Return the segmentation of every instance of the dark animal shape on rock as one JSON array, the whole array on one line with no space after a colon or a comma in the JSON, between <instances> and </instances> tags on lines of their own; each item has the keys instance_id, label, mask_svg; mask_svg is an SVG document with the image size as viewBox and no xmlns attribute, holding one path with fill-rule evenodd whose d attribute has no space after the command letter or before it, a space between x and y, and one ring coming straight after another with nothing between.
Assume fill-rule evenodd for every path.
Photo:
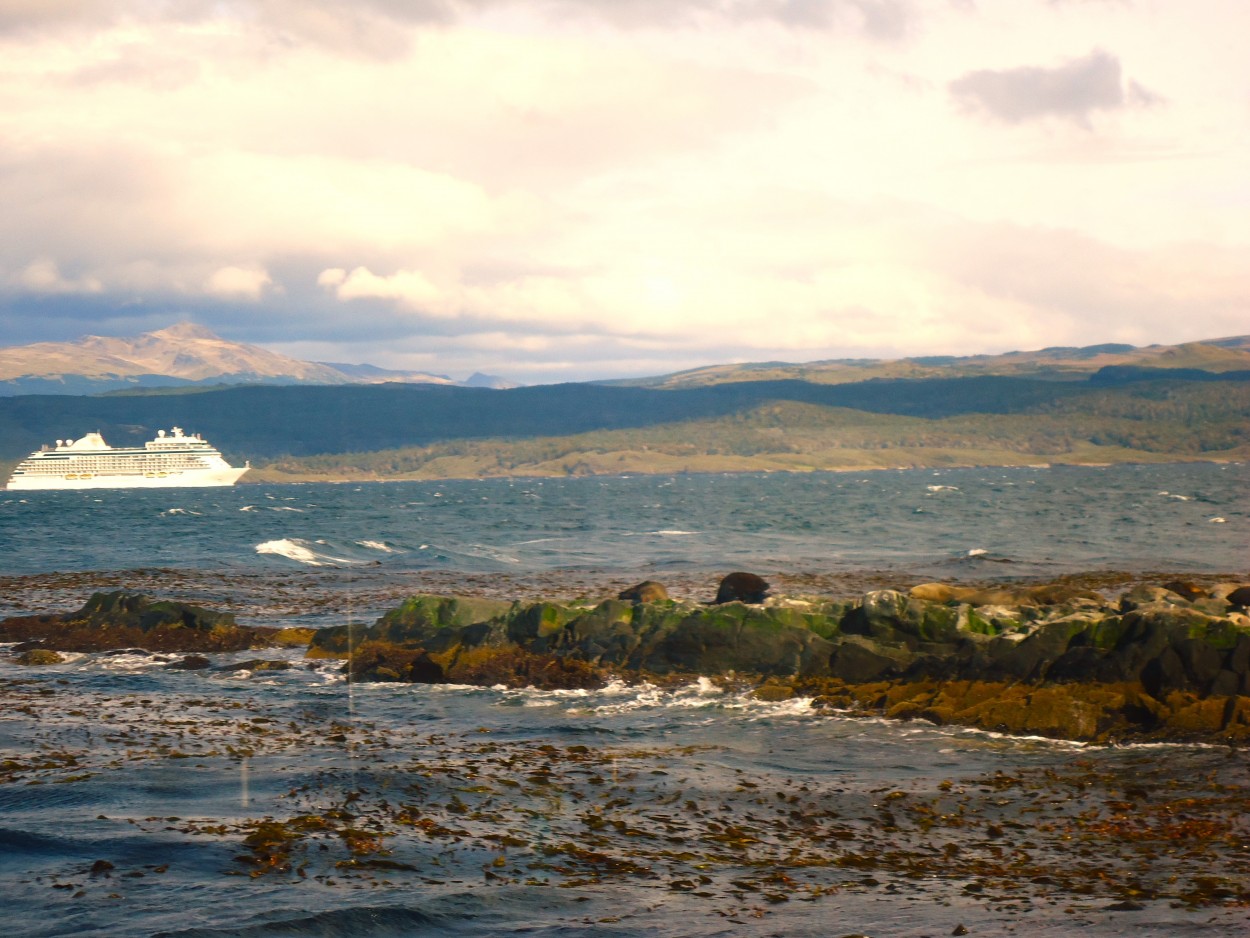
<instances>
[{"instance_id":1,"label":"dark animal shape on rock","mask_svg":"<svg viewBox=\"0 0 1250 938\"><path fill-rule=\"evenodd\" d=\"M670 598L665 587L660 583L653 581L644 581L619 592L617 599L637 603L651 603L668 601Z\"/></svg>"},{"instance_id":2,"label":"dark animal shape on rock","mask_svg":"<svg viewBox=\"0 0 1250 938\"><path fill-rule=\"evenodd\" d=\"M763 603L771 586L765 580L757 575L745 572L735 572L724 577L719 586L714 604L722 604L736 601L751 604Z\"/></svg>"},{"instance_id":3,"label":"dark animal shape on rock","mask_svg":"<svg viewBox=\"0 0 1250 938\"><path fill-rule=\"evenodd\" d=\"M1191 602L1198 599L1204 598L1208 595L1205 590L1195 584L1188 581L1180 580L1174 580L1163 584L1163 588L1172 592Z\"/></svg>"}]
</instances>

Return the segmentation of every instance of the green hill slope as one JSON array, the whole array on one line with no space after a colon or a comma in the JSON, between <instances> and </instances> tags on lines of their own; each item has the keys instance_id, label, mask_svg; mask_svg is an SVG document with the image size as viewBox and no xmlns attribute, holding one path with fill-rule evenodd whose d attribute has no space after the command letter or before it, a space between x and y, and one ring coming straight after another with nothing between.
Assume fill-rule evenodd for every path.
<instances>
[{"instance_id":1,"label":"green hill slope","mask_svg":"<svg viewBox=\"0 0 1250 938\"><path fill-rule=\"evenodd\" d=\"M670 390L562 384L502 391L430 386L258 387L94 397L40 396L0 398L0 457L11 463L49 440L99 430L114 445L137 443L174 424L202 434L234 461L250 458L257 469L247 478L427 478L584 473L835 469L863 467L1189 459L1244 459L1250 457L1250 374L1126 368L1078 382L989 376L941 379L881 380L835 385L793 381L743 382Z\"/></svg>"}]
</instances>

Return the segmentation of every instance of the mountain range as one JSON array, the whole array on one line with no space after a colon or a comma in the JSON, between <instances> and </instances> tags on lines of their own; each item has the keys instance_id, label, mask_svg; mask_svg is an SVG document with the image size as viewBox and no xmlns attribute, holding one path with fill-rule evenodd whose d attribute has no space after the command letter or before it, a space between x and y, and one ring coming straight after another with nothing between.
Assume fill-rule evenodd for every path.
<instances>
[{"instance_id":1,"label":"mountain range","mask_svg":"<svg viewBox=\"0 0 1250 938\"><path fill-rule=\"evenodd\" d=\"M182 322L167 328L133 337L86 336L70 342L46 342L0 349L0 396L32 394L93 394L125 389L230 384L300 384L323 385L368 384L389 382L450 385L459 383L444 375L384 369L376 366L302 361L253 345L229 341L194 323ZM478 374L463 383L467 386L500 388L511 386L500 379Z\"/></svg>"},{"instance_id":2,"label":"mountain range","mask_svg":"<svg viewBox=\"0 0 1250 938\"><path fill-rule=\"evenodd\" d=\"M95 394L121 390L251 384L333 385L398 383L504 389L516 386L503 379L478 373L459 383L445 375L388 369L368 364L302 361L256 346L223 339L201 325L185 322L134 337L85 336L71 342L46 342L0 349L0 397L30 394ZM991 355L913 357L895 360L869 359L835 359L803 363L769 362L712 365L659 376L595 382L606 385L670 390L740 382L799 381L817 384L849 384L875 379L923 379L995 375L1078 381L1105 369L1165 369L1223 373L1250 370L1250 336L1237 336L1173 345L1100 344L1082 347L1056 347Z\"/></svg>"},{"instance_id":3,"label":"mountain range","mask_svg":"<svg viewBox=\"0 0 1250 938\"><path fill-rule=\"evenodd\" d=\"M835 359L804 363L770 362L713 365L660 376L611 382L622 385L668 389L738 382L797 380L820 384L844 384L876 379L913 379L967 377L990 375L1029 377L1056 380L1082 380L1103 369L1186 369L1217 373L1250 370L1250 336L1236 336L1172 345L1135 346L1126 344L1102 344L1080 347L1051 347L1030 351L1013 351L997 355L927 356L891 360L873 359Z\"/></svg>"}]
</instances>

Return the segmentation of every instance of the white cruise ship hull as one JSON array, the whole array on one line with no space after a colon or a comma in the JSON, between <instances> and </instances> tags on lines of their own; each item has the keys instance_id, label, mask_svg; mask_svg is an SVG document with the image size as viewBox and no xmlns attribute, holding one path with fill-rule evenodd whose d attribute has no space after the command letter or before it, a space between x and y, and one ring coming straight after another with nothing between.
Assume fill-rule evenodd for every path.
<instances>
[{"instance_id":1,"label":"white cruise ship hull","mask_svg":"<svg viewBox=\"0 0 1250 938\"><path fill-rule=\"evenodd\" d=\"M161 473L135 473L93 474L87 477L74 473L72 478L61 476L30 476L16 475L8 482L7 489L12 491L33 490L64 490L130 488L197 487L214 487L231 486L247 471L247 467L239 468L229 467L225 469L211 469L176 471Z\"/></svg>"}]
</instances>

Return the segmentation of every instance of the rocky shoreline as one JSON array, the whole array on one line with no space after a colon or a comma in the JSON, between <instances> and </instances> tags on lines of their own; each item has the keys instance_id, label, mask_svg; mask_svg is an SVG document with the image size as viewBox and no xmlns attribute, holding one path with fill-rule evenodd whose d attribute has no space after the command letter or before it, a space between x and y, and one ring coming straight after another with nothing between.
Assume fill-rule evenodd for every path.
<instances>
[{"instance_id":1,"label":"rocky shoreline","mask_svg":"<svg viewBox=\"0 0 1250 938\"><path fill-rule=\"evenodd\" d=\"M1134 584L1119 584L1115 595L1092 588L1097 577L1018 586L965 586L943 583L872 589L847 599L797 594L774 596L760 577L737 572L723 579L714 602L675 601L659 583L641 583L610 598L558 602L426 594L409 596L371 625L302 629L239 625L231 614L127 591L97 592L76 612L13 617L0 621L0 637L14 662L32 667L58 663L61 653L137 648L185 656L170 665L191 670L210 666L207 654L281 647L305 648L308 659L341 659L347 680L582 688L617 679L670 683L706 677L768 699L813 698L813 704L864 714L1090 742L1180 741L1245 746L1250 743L1250 584L1154 576ZM291 665L256 659L257 668Z\"/></svg>"}]
</instances>

